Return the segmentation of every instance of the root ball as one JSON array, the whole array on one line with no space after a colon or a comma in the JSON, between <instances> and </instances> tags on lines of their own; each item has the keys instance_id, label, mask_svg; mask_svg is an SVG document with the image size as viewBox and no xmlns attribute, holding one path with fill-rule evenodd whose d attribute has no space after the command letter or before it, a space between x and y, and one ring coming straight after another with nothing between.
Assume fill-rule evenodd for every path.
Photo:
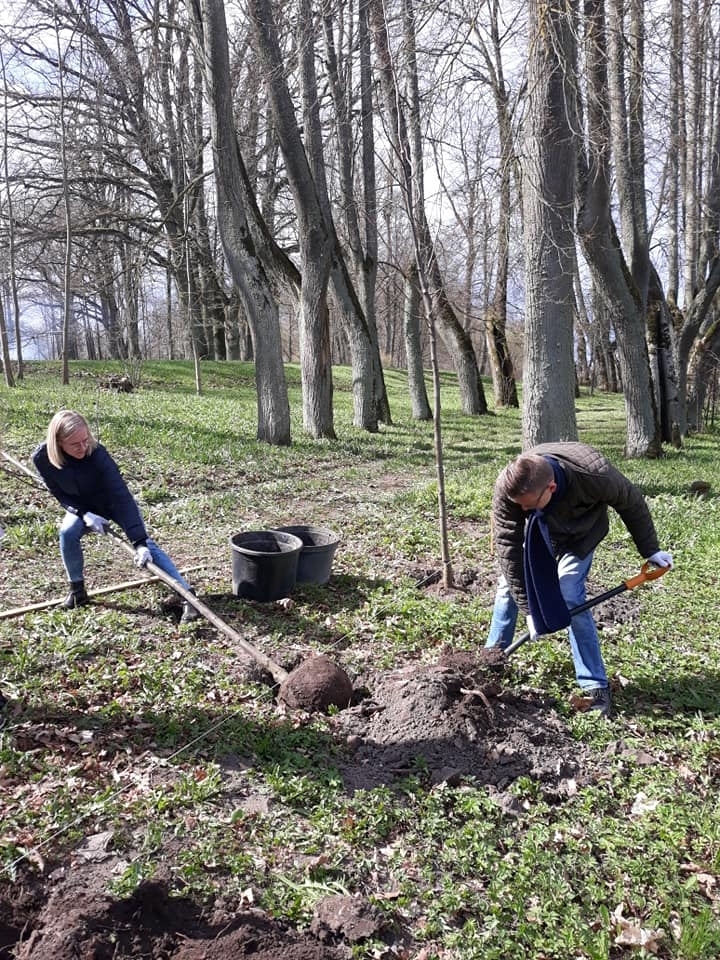
<instances>
[{"instance_id":1,"label":"root ball","mask_svg":"<svg viewBox=\"0 0 720 960\"><path fill-rule=\"evenodd\" d=\"M332 706L342 709L350 704L353 693L353 686L346 673L324 654L309 658L292 671L280 687L278 699L287 706L293 709L301 709L310 712L325 712Z\"/></svg>"}]
</instances>

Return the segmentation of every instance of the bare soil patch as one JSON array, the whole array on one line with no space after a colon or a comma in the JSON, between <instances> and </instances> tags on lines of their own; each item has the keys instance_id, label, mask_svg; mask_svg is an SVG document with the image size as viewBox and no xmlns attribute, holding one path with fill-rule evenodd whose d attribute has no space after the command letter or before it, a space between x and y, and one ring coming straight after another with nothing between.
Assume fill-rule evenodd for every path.
<instances>
[{"instance_id":1,"label":"bare soil patch","mask_svg":"<svg viewBox=\"0 0 720 960\"><path fill-rule=\"evenodd\" d=\"M143 882L128 899L113 900L104 893L109 873L107 864L102 866L77 866L49 892L49 898L39 915L32 931L12 955L19 960L115 960L119 958L146 958L150 960L237 960L248 957L258 960L340 960L347 952L323 944L315 935L305 936L274 922L258 910L237 909L235 905L219 903L205 909L186 897L169 897L167 884Z\"/></svg>"},{"instance_id":2,"label":"bare soil patch","mask_svg":"<svg viewBox=\"0 0 720 960\"><path fill-rule=\"evenodd\" d=\"M394 784L410 776L420 777L429 787L469 780L483 786L508 817L521 816L523 811L510 789L519 776L534 778L547 800L560 803L598 775L600 759L571 737L555 704L536 690L512 688L507 679L507 660L498 652L444 650L434 663L411 663L387 673L371 668L355 678L353 704L330 718L330 728L341 749L339 769L347 792ZM106 893L116 858L108 855L97 860L75 857L39 875L26 864L15 882L0 884L0 960L240 960L342 960L350 957L353 944L368 937L383 938L388 945L387 957L408 955L391 946L401 934L384 928L368 903L359 897L329 897L319 903L309 930L297 930L244 903L221 900L203 905L182 896L169 879L143 884L127 899L112 898ZM445 600L484 594L491 604L496 575L489 567L459 571L453 590L444 589L435 570L414 570L423 589ZM626 598L596 609L596 618L606 629L634 618L637 605ZM18 602L8 589L3 600Z\"/></svg>"},{"instance_id":3,"label":"bare soil patch","mask_svg":"<svg viewBox=\"0 0 720 960\"><path fill-rule=\"evenodd\" d=\"M343 748L340 769L347 791L390 785L412 774L426 780L429 788L442 783L456 784L465 778L486 786L492 797L509 817L522 816L522 808L509 789L520 775L535 779L550 802L560 802L596 775L597 758L570 737L554 706L535 691L514 691L504 685L505 659L499 652L481 650L476 654L446 649L435 663L410 665L390 673L371 672L362 679L358 703L332 717L331 729ZM382 928L369 905L359 897L329 897L318 905L315 920L307 932L296 931L245 905L220 902L204 907L181 896L171 896L168 883L143 883L128 900L111 899L106 892L112 858L98 863L76 860L41 881L31 879L0 892L5 922L3 957L21 960L140 960L227 960L250 957L254 960L338 960L350 956L352 942L371 936L393 936Z\"/></svg>"},{"instance_id":4,"label":"bare soil patch","mask_svg":"<svg viewBox=\"0 0 720 960\"><path fill-rule=\"evenodd\" d=\"M430 785L445 782L455 784L465 777L489 788L500 804L511 811L513 804L504 794L519 776L528 776L538 781L547 797L561 798L574 789L578 781L592 776L592 759L568 733L565 723L550 701L533 691L514 691L502 683L506 660L501 652L480 650L477 654L446 649L435 664L411 665L385 675L369 675L365 685L371 693L357 705L336 715L333 721L336 733L345 737L349 754L341 769L348 790L369 789L415 774L426 778Z\"/></svg>"}]
</instances>

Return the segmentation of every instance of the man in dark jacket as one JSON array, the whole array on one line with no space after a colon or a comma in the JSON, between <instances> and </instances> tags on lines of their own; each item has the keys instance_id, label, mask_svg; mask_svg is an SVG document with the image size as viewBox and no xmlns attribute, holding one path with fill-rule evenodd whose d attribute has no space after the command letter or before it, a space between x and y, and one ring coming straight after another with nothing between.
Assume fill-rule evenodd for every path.
<instances>
[{"instance_id":1,"label":"man in dark jacket","mask_svg":"<svg viewBox=\"0 0 720 960\"><path fill-rule=\"evenodd\" d=\"M63 605L71 608L89 603L84 580L84 558L80 540L88 532L106 533L106 524L111 520L121 527L135 548L135 563L141 567L151 561L187 589L191 589L167 554L148 536L140 511L115 462L104 446L94 438L84 417L74 411L60 410L52 419L48 427L46 442L39 444L32 457L34 464L49 490L67 512L60 526L60 552L70 583L70 592ZM185 623L200 616L187 600L184 605L182 618Z\"/></svg>"},{"instance_id":2,"label":"man in dark jacket","mask_svg":"<svg viewBox=\"0 0 720 960\"><path fill-rule=\"evenodd\" d=\"M657 566L671 567L672 555L660 549L654 524L641 491L597 450L578 441L541 444L522 454L502 470L495 484L492 512L493 537L501 574L486 646L507 647L512 641L519 609L525 613L531 638L569 625L569 636L577 681L592 710L609 717L611 710L611 699L596 626L590 610L569 618L567 610L586 602L586 585L595 549L609 531L608 506L620 515L641 556Z\"/></svg>"}]
</instances>

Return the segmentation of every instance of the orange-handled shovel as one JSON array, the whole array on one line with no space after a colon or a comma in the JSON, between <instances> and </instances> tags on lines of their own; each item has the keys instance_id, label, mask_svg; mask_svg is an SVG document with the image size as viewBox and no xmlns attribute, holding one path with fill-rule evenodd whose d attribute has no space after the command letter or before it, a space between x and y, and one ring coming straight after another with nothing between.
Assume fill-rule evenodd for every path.
<instances>
[{"instance_id":1,"label":"orange-handled shovel","mask_svg":"<svg viewBox=\"0 0 720 960\"><path fill-rule=\"evenodd\" d=\"M631 590L646 582L657 579L662 576L671 568L656 566L647 561L642 566L640 572L634 576L629 578L617 586L582 603L570 609L569 613L571 617L595 606L627 590ZM510 655L529 640L531 636L529 631L523 634L503 651L506 656Z\"/></svg>"}]
</instances>

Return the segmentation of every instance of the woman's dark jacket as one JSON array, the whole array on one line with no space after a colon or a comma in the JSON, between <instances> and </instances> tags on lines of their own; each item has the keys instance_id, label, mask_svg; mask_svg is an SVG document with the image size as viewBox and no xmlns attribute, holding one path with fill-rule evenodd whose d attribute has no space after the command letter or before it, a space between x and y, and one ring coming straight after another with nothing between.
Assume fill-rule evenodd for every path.
<instances>
[{"instance_id":1,"label":"woman's dark jacket","mask_svg":"<svg viewBox=\"0 0 720 960\"><path fill-rule=\"evenodd\" d=\"M566 487L563 497L553 501L551 509L543 511L557 559L569 552L582 558L595 549L609 531L608 507L612 507L620 516L642 557L647 558L659 550L658 540L651 514L641 491L597 450L588 445L576 442L543 443L525 452L552 457L559 463L565 473ZM507 581L511 594L522 610L528 612L523 567L523 547L528 513L510 499L501 495L497 481L493 498L492 516L494 544L500 568Z\"/></svg>"},{"instance_id":2,"label":"woman's dark jacket","mask_svg":"<svg viewBox=\"0 0 720 960\"><path fill-rule=\"evenodd\" d=\"M41 443L32 455L33 463L52 494L66 510L80 516L89 511L112 521L122 528L131 542L136 545L145 541L148 535L138 507L123 478L115 461L102 444L98 444L94 451L82 459L67 456L62 469L50 464L45 443Z\"/></svg>"}]
</instances>

